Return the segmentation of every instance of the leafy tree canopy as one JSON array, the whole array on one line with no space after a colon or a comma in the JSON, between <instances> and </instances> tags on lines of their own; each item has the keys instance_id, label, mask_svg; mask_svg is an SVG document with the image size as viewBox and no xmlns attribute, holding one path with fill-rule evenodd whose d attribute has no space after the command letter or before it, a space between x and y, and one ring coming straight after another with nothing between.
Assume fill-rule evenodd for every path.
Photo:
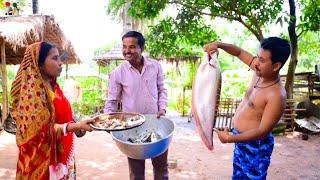
<instances>
[{"instance_id":1,"label":"leafy tree canopy","mask_svg":"<svg viewBox=\"0 0 320 180\"><path fill-rule=\"evenodd\" d=\"M281 11L283 0L276 0L268 1L268 3L264 0L248 1L250 0L225 1L217 0L213 1L201 0L132 0L128 1L122 0L110 0L107 10L109 14L118 15L126 5L126 3L130 3L130 7L128 10L129 15L137 19L155 19L169 6L177 8L177 15L174 17L168 16L160 20L158 24L152 27L147 35L148 41L148 49L151 55L158 57L162 55L167 57L178 56L185 56L199 48L206 42L217 40L218 36L211 27L205 24L205 17L214 18L219 17L240 22L243 25L251 32L255 35L258 40L262 40L263 36L262 29L273 21Z\"/></svg>"},{"instance_id":2,"label":"leafy tree canopy","mask_svg":"<svg viewBox=\"0 0 320 180\"><path fill-rule=\"evenodd\" d=\"M202 47L208 40L216 40L217 36L215 32L208 26L204 24L202 17L194 17L194 19L188 22L186 16L191 16L193 15L186 13L174 19L172 17L168 17L162 20L156 25L151 28L149 33L147 34L148 50L153 57L165 56L166 57L174 57L189 56L198 55L202 50L198 47ZM188 31L188 29L193 29L192 31Z\"/></svg>"},{"instance_id":3,"label":"leafy tree canopy","mask_svg":"<svg viewBox=\"0 0 320 180\"><path fill-rule=\"evenodd\" d=\"M278 14L282 9L283 0L274 0L266 2L265 0L258 0L254 1L246 0L237 0L226 1L217 0L213 1L201 0L132 0L128 1L120 0L110 0L108 8L108 12L115 15L124 7L126 2L130 3L129 14L133 17L139 19L152 19L157 17L164 9L170 5L176 6L178 13L177 18L181 14L185 14L185 11L189 12L197 16L208 16L212 18L217 17L226 18L230 20L234 20L240 22L247 28L259 39L263 37L261 29L272 22L276 18ZM193 29L188 29L189 31Z\"/></svg>"},{"instance_id":4,"label":"leafy tree canopy","mask_svg":"<svg viewBox=\"0 0 320 180\"><path fill-rule=\"evenodd\" d=\"M301 0L300 5L303 12L301 16L300 17L300 23L298 26L299 31L300 29L300 34L304 32L311 31L319 31L320 29L320 1L318 0Z\"/></svg>"}]
</instances>

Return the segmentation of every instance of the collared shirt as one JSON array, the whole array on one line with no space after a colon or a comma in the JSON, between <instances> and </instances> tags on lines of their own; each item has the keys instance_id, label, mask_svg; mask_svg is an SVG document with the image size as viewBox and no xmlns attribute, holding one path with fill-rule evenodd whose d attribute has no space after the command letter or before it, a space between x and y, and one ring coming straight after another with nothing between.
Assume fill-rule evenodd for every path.
<instances>
[{"instance_id":1,"label":"collared shirt","mask_svg":"<svg viewBox=\"0 0 320 180\"><path fill-rule=\"evenodd\" d=\"M120 100L122 103L122 111L127 112L134 112L144 114L153 114L157 113L160 109L166 110L167 104L167 91L164 85L164 76L162 68L159 62L155 60L149 59L143 56L144 64L141 73L135 68L127 61L123 63L113 71L109 74L109 95L103 112L113 112L117 111L117 102Z\"/></svg>"}]
</instances>

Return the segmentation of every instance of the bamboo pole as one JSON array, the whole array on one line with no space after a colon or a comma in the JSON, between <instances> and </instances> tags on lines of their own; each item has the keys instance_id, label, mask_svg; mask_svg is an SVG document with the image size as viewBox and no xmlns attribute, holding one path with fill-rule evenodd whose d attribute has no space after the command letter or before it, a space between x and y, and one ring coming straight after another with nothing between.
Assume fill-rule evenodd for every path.
<instances>
[{"instance_id":1,"label":"bamboo pole","mask_svg":"<svg viewBox=\"0 0 320 180\"><path fill-rule=\"evenodd\" d=\"M66 79L70 78L68 76L68 63L66 63L66 75L65 79Z\"/></svg>"},{"instance_id":2,"label":"bamboo pole","mask_svg":"<svg viewBox=\"0 0 320 180\"><path fill-rule=\"evenodd\" d=\"M99 63L98 66L98 75L100 78L101 69Z\"/></svg>"},{"instance_id":3,"label":"bamboo pole","mask_svg":"<svg viewBox=\"0 0 320 180\"><path fill-rule=\"evenodd\" d=\"M0 126L1 129L3 124L3 123L6 117L7 117L8 111L8 106L7 101L8 103L7 96L7 81L6 64L5 46L5 42L4 39L2 39L0 40L1 44L1 63L2 81L2 87L3 91L2 98L2 116Z\"/></svg>"}]
</instances>

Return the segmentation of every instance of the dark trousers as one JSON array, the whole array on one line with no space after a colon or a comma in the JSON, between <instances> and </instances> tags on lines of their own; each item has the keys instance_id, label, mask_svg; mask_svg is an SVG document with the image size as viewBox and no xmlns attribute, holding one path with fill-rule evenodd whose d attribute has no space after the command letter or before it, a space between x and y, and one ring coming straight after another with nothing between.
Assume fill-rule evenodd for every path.
<instances>
[{"instance_id":1,"label":"dark trousers","mask_svg":"<svg viewBox=\"0 0 320 180\"><path fill-rule=\"evenodd\" d=\"M168 180L168 164L167 162L168 150L164 152L164 153L157 157L151 159L152 161L154 177L154 180ZM145 160L142 160L132 159L128 157L129 171L130 176L130 180L144 180L145 178Z\"/></svg>"}]
</instances>

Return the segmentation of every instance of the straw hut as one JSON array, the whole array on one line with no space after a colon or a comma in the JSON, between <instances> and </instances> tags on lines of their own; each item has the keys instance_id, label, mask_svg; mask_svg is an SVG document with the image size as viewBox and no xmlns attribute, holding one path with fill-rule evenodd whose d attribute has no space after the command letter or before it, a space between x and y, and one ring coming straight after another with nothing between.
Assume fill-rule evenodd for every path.
<instances>
[{"instance_id":1,"label":"straw hut","mask_svg":"<svg viewBox=\"0 0 320 180\"><path fill-rule=\"evenodd\" d=\"M6 64L19 64L23 58L27 46L35 42L41 41L45 41L50 42L56 45L66 64L81 63L73 48L69 40L67 40L59 26L55 21L53 16L45 15L30 15L28 16L14 16L0 17L0 38L1 56L2 82L3 95L2 110L2 121L7 116L8 112L8 98L6 70Z\"/></svg>"},{"instance_id":2,"label":"straw hut","mask_svg":"<svg viewBox=\"0 0 320 180\"><path fill-rule=\"evenodd\" d=\"M93 60L96 61L99 66L108 66L112 60L117 61L115 62L124 60L124 58L122 52L122 45L118 44L115 46L106 53L102 55L93 57Z\"/></svg>"},{"instance_id":3,"label":"straw hut","mask_svg":"<svg viewBox=\"0 0 320 180\"><path fill-rule=\"evenodd\" d=\"M121 44L117 44L106 53L104 54L93 57L93 61L96 61L97 65L98 63L99 71L99 75L100 77L101 67L101 66L105 67L110 65L111 61L114 61L117 67L118 65L119 60L120 62L124 60L124 58L122 52L122 46ZM106 72L109 73L109 72L110 71Z\"/></svg>"},{"instance_id":4,"label":"straw hut","mask_svg":"<svg viewBox=\"0 0 320 180\"><path fill-rule=\"evenodd\" d=\"M109 65L111 61L115 61L117 66L118 62L119 61L123 61L124 59L122 49L122 45L120 44L118 44L115 46L106 53L102 55L96 56L92 59L99 65L99 73L100 71L100 66L107 66ZM200 57L195 55L189 55L191 56L186 56L168 57L169 58L162 57L159 59L158 60L167 62L173 64L174 62L177 69L178 73L179 72L178 65L179 67L179 62L187 62L189 61L195 63L199 61L200 59ZM149 54L148 53L144 53L144 55L149 56Z\"/></svg>"}]
</instances>

